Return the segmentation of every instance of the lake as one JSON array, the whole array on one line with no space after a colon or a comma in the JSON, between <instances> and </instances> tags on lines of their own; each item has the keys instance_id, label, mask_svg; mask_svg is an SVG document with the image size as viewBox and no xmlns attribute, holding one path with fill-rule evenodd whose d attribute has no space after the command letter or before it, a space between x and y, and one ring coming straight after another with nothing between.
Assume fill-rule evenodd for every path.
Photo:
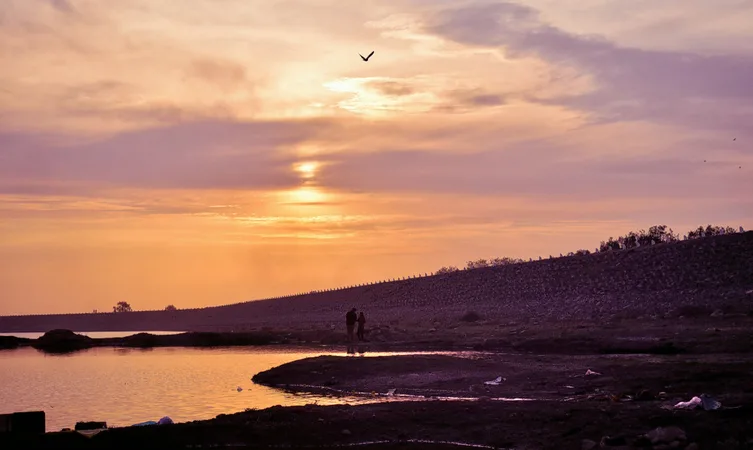
<instances>
[{"instance_id":1,"label":"lake","mask_svg":"<svg viewBox=\"0 0 753 450\"><path fill-rule=\"evenodd\" d=\"M135 332L99 332L75 331L75 333L93 338L110 338L125 337L140 333L147 333L157 335L164 335L179 334L182 332L170 331L157 331ZM39 332L20 332L18 333L0 333L0 336L13 336L21 338L36 339L42 336L45 333Z\"/></svg>"},{"instance_id":2,"label":"lake","mask_svg":"<svg viewBox=\"0 0 753 450\"><path fill-rule=\"evenodd\" d=\"M72 429L77 421L106 421L109 426L126 426L167 416L179 422L214 418L217 414L238 412L248 408L264 408L276 405L303 405L316 401L320 404L363 403L375 400L364 398L336 398L313 395L292 394L254 384L250 378L257 373L297 359L327 354L346 356L346 349L303 350L294 348L266 347L190 348L182 347L141 349L101 347L64 355L49 355L28 347L0 352L0 413L45 410L48 431L57 431L67 427ZM366 353L366 357L393 353ZM87 333L92 337L105 337L98 333ZM134 333L112 333L118 337ZM437 352L411 352L416 353L441 353Z\"/></svg>"}]
</instances>

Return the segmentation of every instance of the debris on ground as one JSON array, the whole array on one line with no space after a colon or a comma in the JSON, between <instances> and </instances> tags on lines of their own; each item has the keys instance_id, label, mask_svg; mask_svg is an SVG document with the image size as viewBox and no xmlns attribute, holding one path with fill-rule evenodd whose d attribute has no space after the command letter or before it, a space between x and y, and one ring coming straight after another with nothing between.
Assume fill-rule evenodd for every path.
<instances>
[{"instance_id":1,"label":"debris on ground","mask_svg":"<svg viewBox=\"0 0 753 450\"><path fill-rule=\"evenodd\" d=\"M668 427L659 427L649 432L645 435L653 445L662 444L670 444L676 441L684 441L687 439L685 431L675 426L670 426Z\"/></svg>"},{"instance_id":2,"label":"debris on ground","mask_svg":"<svg viewBox=\"0 0 753 450\"><path fill-rule=\"evenodd\" d=\"M715 399L705 394L701 394L700 396L694 396L691 400L684 402L679 402L674 405L674 409L696 409L700 407L707 411L720 409L721 403Z\"/></svg>"},{"instance_id":3,"label":"debris on ground","mask_svg":"<svg viewBox=\"0 0 753 450\"><path fill-rule=\"evenodd\" d=\"M589 369L588 369L585 374L585 376L598 375L602 375L601 373L593 371Z\"/></svg>"},{"instance_id":4,"label":"debris on ground","mask_svg":"<svg viewBox=\"0 0 753 450\"><path fill-rule=\"evenodd\" d=\"M700 398L702 403L703 409L707 411L714 410L721 408L721 403L715 399L705 394L701 394Z\"/></svg>"},{"instance_id":5,"label":"debris on ground","mask_svg":"<svg viewBox=\"0 0 753 450\"><path fill-rule=\"evenodd\" d=\"M485 385L499 385L504 381L506 381L506 379L500 376L495 379L496 380L488 381L484 382Z\"/></svg>"},{"instance_id":6,"label":"debris on ground","mask_svg":"<svg viewBox=\"0 0 753 450\"><path fill-rule=\"evenodd\" d=\"M674 405L674 409L694 409L698 407L702 402L702 401L699 397L695 396L690 400L685 402L678 402L678 403Z\"/></svg>"}]
</instances>

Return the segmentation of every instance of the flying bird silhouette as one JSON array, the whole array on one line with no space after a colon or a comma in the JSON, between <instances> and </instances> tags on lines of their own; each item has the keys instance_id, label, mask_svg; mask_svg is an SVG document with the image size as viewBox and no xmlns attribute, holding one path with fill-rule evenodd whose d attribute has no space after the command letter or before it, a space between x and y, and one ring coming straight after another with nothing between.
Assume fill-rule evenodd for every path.
<instances>
[{"instance_id":1,"label":"flying bird silhouette","mask_svg":"<svg viewBox=\"0 0 753 450\"><path fill-rule=\"evenodd\" d=\"M359 55L362 59L365 62L369 61L370 57L374 54L374 51L372 51L369 55L365 57L359 53Z\"/></svg>"},{"instance_id":2,"label":"flying bird silhouette","mask_svg":"<svg viewBox=\"0 0 753 450\"><path fill-rule=\"evenodd\" d=\"M733 138L733 141L736 141L736 138Z\"/></svg>"}]
</instances>

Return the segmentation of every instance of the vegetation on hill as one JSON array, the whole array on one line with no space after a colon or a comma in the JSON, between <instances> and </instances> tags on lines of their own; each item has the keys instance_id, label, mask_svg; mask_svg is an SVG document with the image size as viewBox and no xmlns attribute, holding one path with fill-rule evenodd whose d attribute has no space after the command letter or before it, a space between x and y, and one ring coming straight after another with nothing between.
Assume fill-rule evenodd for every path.
<instances>
[{"instance_id":1,"label":"vegetation on hill","mask_svg":"<svg viewBox=\"0 0 753 450\"><path fill-rule=\"evenodd\" d=\"M594 253L635 248L645 246L676 242L681 240L679 235L665 225L654 225L647 230L631 231L623 236L617 238L611 237L606 241L601 241L600 246L595 249ZM694 239L707 236L713 236L736 233L740 231L731 227L713 226L709 224L705 227L701 226L688 232L682 239ZM486 267L492 267L523 263L524 259L506 257L489 259L480 259L467 262L463 270L468 270ZM445 274L462 270L455 266L446 266L435 271L434 275ZM581 249L563 256L573 256L588 255L593 252L586 249Z\"/></svg>"}]
</instances>

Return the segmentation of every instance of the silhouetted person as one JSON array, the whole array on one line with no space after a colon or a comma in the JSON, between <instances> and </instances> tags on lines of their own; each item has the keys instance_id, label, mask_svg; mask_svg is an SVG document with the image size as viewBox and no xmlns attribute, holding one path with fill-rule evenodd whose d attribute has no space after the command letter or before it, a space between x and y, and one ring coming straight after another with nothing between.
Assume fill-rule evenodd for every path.
<instances>
[{"instance_id":1,"label":"silhouetted person","mask_svg":"<svg viewBox=\"0 0 753 450\"><path fill-rule=\"evenodd\" d=\"M356 308L352 308L346 315L346 323L348 339L351 343L354 339L354 329L357 319Z\"/></svg>"},{"instance_id":2,"label":"silhouetted person","mask_svg":"<svg viewBox=\"0 0 753 450\"><path fill-rule=\"evenodd\" d=\"M358 323L357 336L360 341L365 341L364 334L364 329L366 321L365 317L363 312L360 312L360 313L357 320Z\"/></svg>"}]
</instances>

